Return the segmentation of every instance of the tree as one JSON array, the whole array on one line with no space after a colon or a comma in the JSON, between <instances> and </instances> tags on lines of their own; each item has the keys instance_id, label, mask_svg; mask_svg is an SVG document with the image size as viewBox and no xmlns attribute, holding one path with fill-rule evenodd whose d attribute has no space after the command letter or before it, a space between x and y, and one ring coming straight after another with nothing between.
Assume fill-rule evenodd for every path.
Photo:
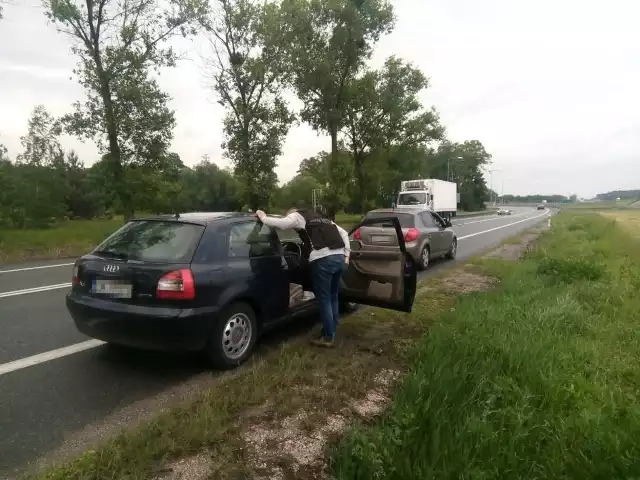
<instances>
[{"instance_id":1,"label":"tree","mask_svg":"<svg viewBox=\"0 0 640 480\"><path fill-rule=\"evenodd\" d=\"M31 116L28 121L28 131L27 135L21 137L21 143L24 149L23 153L17 156L18 162L38 166L51 165L55 159L64 155L61 145L58 138L61 132L60 126L56 120L49 114L43 105L38 105L33 110Z\"/></svg>"},{"instance_id":2,"label":"tree","mask_svg":"<svg viewBox=\"0 0 640 480\"><path fill-rule=\"evenodd\" d=\"M338 152L337 161L332 162L330 153L322 151L313 157L302 160L298 171L298 175L314 178L318 184L317 188L321 190L320 195L320 201L328 216L333 216L347 205L350 199L353 188L353 168L351 159L349 153L343 148ZM306 195L297 201L311 200L312 191L308 191Z\"/></svg>"},{"instance_id":3,"label":"tree","mask_svg":"<svg viewBox=\"0 0 640 480\"><path fill-rule=\"evenodd\" d=\"M0 20L4 19L3 18L3 9L4 5L9 4L10 4L10 2L6 0L0 0Z\"/></svg>"},{"instance_id":4,"label":"tree","mask_svg":"<svg viewBox=\"0 0 640 480\"><path fill-rule=\"evenodd\" d=\"M285 210L302 202L311 205L314 190L321 190L323 186L317 179L310 175L306 174L301 174L296 176L280 188L275 205L278 209Z\"/></svg>"},{"instance_id":5,"label":"tree","mask_svg":"<svg viewBox=\"0 0 640 480\"><path fill-rule=\"evenodd\" d=\"M183 186L179 196L179 204L182 211L194 210L203 211L238 211L242 206L239 182L228 172L219 168L206 157L192 169L186 167L181 173L181 182Z\"/></svg>"},{"instance_id":6,"label":"tree","mask_svg":"<svg viewBox=\"0 0 640 480\"><path fill-rule=\"evenodd\" d=\"M64 195L65 191L64 181L59 178L60 168L64 163L64 153L58 138L60 131L59 125L41 104L33 110L28 122L28 129L27 134L21 137L23 152L17 156L17 163L12 170L10 184L13 189L10 199L10 214L12 223L17 226L36 225L47 225L54 219L63 216L65 211Z\"/></svg>"},{"instance_id":7,"label":"tree","mask_svg":"<svg viewBox=\"0 0 640 480\"><path fill-rule=\"evenodd\" d=\"M103 213L104 207L104 203L101 191L92 184L89 172L84 166L80 159L75 151L72 150L67 153L64 168L64 172L66 192L65 197L66 205L66 209L70 218L90 219Z\"/></svg>"},{"instance_id":8,"label":"tree","mask_svg":"<svg viewBox=\"0 0 640 480\"><path fill-rule=\"evenodd\" d=\"M328 133L331 139L331 156L329 162L329 173L333 175L334 164L338 163L339 147L338 134L345 122L345 106L350 83L372 54L373 46L382 34L391 31L394 23L393 8L387 0L336 0L329 2L322 0L284 0L281 10L280 27L277 32L280 44L286 46L285 57L291 83L304 106L300 117L316 129Z\"/></svg>"},{"instance_id":9,"label":"tree","mask_svg":"<svg viewBox=\"0 0 640 480\"><path fill-rule=\"evenodd\" d=\"M85 104L75 103L75 112L64 120L70 133L95 140L104 153L113 184L128 220L133 214L133 207L125 176L125 166L130 163L150 163L161 157L170 141L174 115L166 106L167 96L160 91L156 82L149 76L149 69L175 65L176 55L173 49L162 47L171 36L194 34L197 20L207 13L206 0L167 0L165 11L153 0L124 0L120 2L109 0L45 0L46 16L57 26L58 30L76 40L71 51L80 58L78 68L74 71L87 92Z\"/></svg>"},{"instance_id":10,"label":"tree","mask_svg":"<svg viewBox=\"0 0 640 480\"><path fill-rule=\"evenodd\" d=\"M467 211L471 211L484 209L484 202L489 201L489 191L481 169L491 164L491 156L479 140L471 140L460 143L444 142L438 149L436 155L440 160L439 167L442 174L441 178L446 178L446 171L449 170L450 180L457 183L460 196L460 208ZM448 158L450 167L445 164Z\"/></svg>"},{"instance_id":11,"label":"tree","mask_svg":"<svg viewBox=\"0 0 640 480\"><path fill-rule=\"evenodd\" d=\"M373 152L394 151L389 157L398 160L397 154L402 151L412 150L442 138L444 134L444 128L440 125L438 116L434 108L425 109L418 96L428 87L428 80L419 68L392 55L386 62L380 71L368 71L351 82L345 113L346 120L342 130L345 142L351 150L362 210L366 210L367 196L364 164L367 158L371 158Z\"/></svg>"},{"instance_id":12,"label":"tree","mask_svg":"<svg viewBox=\"0 0 640 480\"><path fill-rule=\"evenodd\" d=\"M4 144L1 144L0 142L0 162L9 162L10 160L8 155L8 151Z\"/></svg>"},{"instance_id":13,"label":"tree","mask_svg":"<svg viewBox=\"0 0 640 480\"><path fill-rule=\"evenodd\" d=\"M222 145L234 166L235 174L244 186L243 199L253 209L266 207L277 184L277 177L274 170L278 156L282 153L282 144L294 119L282 97L282 74L278 52L265 32L276 26L268 8L253 0L217 0L218 7L208 27L212 37L211 42L215 54L212 60L214 87L220 98L220 103L227 108L224 124L225 141Z\"/></svg>"}]
</instances>

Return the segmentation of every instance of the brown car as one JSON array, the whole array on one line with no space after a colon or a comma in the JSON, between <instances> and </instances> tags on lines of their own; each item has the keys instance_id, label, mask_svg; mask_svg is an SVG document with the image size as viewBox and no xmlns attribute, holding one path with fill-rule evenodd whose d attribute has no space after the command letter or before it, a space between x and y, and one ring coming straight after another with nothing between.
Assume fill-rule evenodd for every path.
<instances>
[{"instance_id":1,"label":"brown car","mask_svg":"<svg viewBox=\"0 0 640 480\"><path fill-rule=\"evenodd\" d=\"M432 258L443 257L451 259L455 258L457 250L457 238L450 222L442 218L438 214L422 208L398 208L394 209L379 209L371 211L366 214L365 219L397 217L401 225L407 252L411 255L419 269L423 270L427 268ZM358 248L367 250L376 249L398 249L398 239L392 225L382 225L364 226L353 232L352 237L353 241L358 243Z\"/></svg>"}]
</instances>

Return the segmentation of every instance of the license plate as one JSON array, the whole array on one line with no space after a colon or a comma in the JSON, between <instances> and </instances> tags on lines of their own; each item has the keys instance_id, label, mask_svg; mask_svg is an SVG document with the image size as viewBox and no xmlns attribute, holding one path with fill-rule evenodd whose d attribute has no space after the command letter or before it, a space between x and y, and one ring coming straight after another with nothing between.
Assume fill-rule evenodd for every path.
<instances>
[{"instance_id":1,"label":"license plate","mask_svg":"<svg viewBox=\"0 0 640 480\"><path fill-rule=\"evenodd\" d=\"M390 237L386 236L382 236L372 235L371 238L372 242L377 243L391 243L391 241Z\"/></svg>"},{"instance_id":2,"label":"license plate","mask_svg":"<svg viewBox=\"0 0 640 480\"><path fill-rule=\"evenodd\" d=\"M94 280L93 284L92 293L99 294L116 298L132 298L132 284L118 280Z\"/></svg>"}]
</instances>

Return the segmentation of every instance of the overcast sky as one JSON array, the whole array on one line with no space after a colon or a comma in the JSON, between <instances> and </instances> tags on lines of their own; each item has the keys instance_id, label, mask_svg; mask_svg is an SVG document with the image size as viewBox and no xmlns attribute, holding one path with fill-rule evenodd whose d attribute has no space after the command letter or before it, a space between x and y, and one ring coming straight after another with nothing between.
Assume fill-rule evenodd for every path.
<instances>
[{"instance_id":1,"label":"overcast sky","mask_svg":"<svg viewBox=\"0 0 640 480\"><path fill-rule=\"evenodd\" d=\"M378 66L391 53L415 62L431 80L431 86L424 96L424 102L437 108L452 140L478 139L493 156L493 189L513 193L574 194L587 197L610 190L640 188L640 35L637 22L640 17L640 3L636 0L540 0L533 2L506 0L394 0L397 22L395 31L379 43L373 63ZM12 157L21 152L19 137L25 133L29 116L34 106L41 103L56 116L68 112L73 101L84 99L83 91L71 77L76 60L69 52L68 40L48 25L37 0L12 0L13 5L7 5L0 26L0 142L7 146ZM162 75L161 84L171 96L177 119L173 148L187 165L196 164L205 153L221 166L227 165L220 150L222 113L206 83L198 62L201 45L194 44L188 60ZM304 126L291 130L276 172L282 182L294 176L300 160L330 146L328 140ZM99 158L95 146L64 137L64 147L76 149L87 165Z\"/></svg>"}]
</instances>

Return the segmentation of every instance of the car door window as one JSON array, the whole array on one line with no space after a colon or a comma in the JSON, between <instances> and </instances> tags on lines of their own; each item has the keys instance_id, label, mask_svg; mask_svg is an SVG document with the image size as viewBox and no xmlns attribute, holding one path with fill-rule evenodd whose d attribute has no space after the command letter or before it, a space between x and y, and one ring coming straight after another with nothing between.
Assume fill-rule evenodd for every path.
<instances>
[{"instance_id":1,"label":"car door window","mask_svg":"<svg viewBox=\"0 0 640 480\"><path fill-rule=\"evenodd\" d=\"M420 216L425 227L430 228L436 228L437 226L435 222L430 213L431 212L422 212Z\"/></svg>"},{"instance_id":2,"label":"car door window","mask_svg":"<svg viewBox=\"0 0 640 480\"><path fill-rule=\"evenodd\" d=\"M440 228L446 228L446 226L443 219L438 215L432 212L430 212L431 215L436 226Z\"/></svg>"},{"instance_id":3,"label":"car door window","mask_svg":"<svg viewBox=\"0 0 640 480\"><path fill-rule=\"evenodd\" d=\"M229 239L228 243L229 247L228 253L229 257L247 257L251 258L277 255L278 251L274 239L275 238L273 230L269 227L261 223L255 222L245 222L232 225L229 230Z\"/></svg>"}]
</instances>

